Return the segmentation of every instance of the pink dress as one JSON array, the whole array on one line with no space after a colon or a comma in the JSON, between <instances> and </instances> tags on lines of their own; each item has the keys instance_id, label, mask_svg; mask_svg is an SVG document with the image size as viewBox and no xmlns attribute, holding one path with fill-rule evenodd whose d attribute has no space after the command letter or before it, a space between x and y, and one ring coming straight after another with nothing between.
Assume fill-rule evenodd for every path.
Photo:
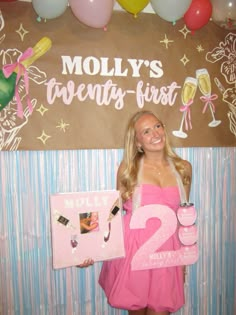
<instances>
[{"instance_id":1,"label":"pink dress","mask_svg":"<svg viewBox=\"0 0 236 315\"><path fill-rule=\"evenodd\" d=\"M124 215L124 233L126 257L104 262L102 268L99 279L99 283L105 292L109 304L116 308L131 310L141 309L147 307L157 312L166 311L175 312L184 305L184 294L183 271L182 267L178 266L177 267L159 268L147 270L131 270L131 261L134 254L137 250L160 226L161 222L156 217L148 220L145 229L130 229L129 224L132 212L132 200L129 200L123 204L126 215ZM180 199L178 187L161 187L149 184L142 184L141 206L152 204L159 204L166 205L176 212L180 203ZM163 250L175 250L180 248L180 242L177 234L169 238L157 252Z\"/></svg>"}]
</instances>

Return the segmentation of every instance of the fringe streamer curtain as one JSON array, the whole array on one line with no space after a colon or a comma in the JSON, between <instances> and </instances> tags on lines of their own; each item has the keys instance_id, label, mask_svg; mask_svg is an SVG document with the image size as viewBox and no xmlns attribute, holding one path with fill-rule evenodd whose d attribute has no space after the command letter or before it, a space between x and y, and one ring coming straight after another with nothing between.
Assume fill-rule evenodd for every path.
<instances>
[{"instance_id":1,"label":"fringe streamer curtain","mask_svg":"<svg viewBox=\"0 0 236 315\"><path fill-rule=\"evenodd\" d=\"M72 268L57 270L52 269L49 196L54 193L96 190L114 189L116 184L116 173L118 165L122 158L123 150L82 150L78 151L30 151L0 152L0 269L0 315L125 315L127 311L114 309L108 306L106 299L101 289L97 284L101 263L96 263L93 267L84 269ZM185 148L176 150L182 157L189 160L193 167L193 177L191 199L198 211L199 248L200 258L195 265L188 267L189 273L186 280L186 306L175 315L236 315L235 299L236 295L236 231L235 227L236 219L236 186L235 182L236 174L236 148Z\"/></svg>"}]
</instances>

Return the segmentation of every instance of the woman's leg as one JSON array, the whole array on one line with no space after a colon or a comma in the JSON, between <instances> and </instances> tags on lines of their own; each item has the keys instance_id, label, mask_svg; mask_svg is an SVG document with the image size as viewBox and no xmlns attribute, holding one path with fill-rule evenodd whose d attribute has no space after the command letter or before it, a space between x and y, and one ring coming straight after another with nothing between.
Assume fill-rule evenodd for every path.
<instances>
[{"instance_id":1,"label":"woman's leg","mask_svg":"<svg viewBox=\"0 0 236 315\"><path fill-rule=\"evenodd\" d=\"M146 312L146 315L170 315L170 313L168 311L156 312L155 311L148 308Z\"/></svg>"},{"instance_id":2,"label":"woman's leg","mask_svg":"<svg viewBox=\"0 0 236 315\"><path fill-rule=\"evenodd\" d=\"M130 315L146 315L147 314L146 311L147 310L145 307L144 309L134 310L129 310L128 313Z\"/></svg>"}]
</instances>

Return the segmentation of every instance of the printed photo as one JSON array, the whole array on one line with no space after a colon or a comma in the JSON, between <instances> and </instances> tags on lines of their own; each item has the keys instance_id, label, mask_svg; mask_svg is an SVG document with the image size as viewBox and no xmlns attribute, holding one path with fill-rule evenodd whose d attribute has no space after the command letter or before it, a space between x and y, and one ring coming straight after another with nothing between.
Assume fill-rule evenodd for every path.
<instances>
[{"instance_id":1,"label":"printed photo","mask_svg":"<svg viewBox=\"0 0 236 315\"><path fill-rule=\"evenodd\" d=\"M99 217L98 212L94 211L90 211L92 212L88 212L79 214L80 222L80 228L81 234L83 234L91 232L99 231Z\"/></svg>"}]
</instances>

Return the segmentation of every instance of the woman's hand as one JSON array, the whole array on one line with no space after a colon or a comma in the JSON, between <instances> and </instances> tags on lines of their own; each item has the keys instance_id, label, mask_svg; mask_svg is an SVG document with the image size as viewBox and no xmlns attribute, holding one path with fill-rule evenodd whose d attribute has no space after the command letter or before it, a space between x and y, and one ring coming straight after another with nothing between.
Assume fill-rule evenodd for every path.
<instances>
[{"instance_id":1,"label":"woman's hand","mask_svg":"<svg viewBox=\"0 0 236 315\"><path fill-rule=\"evenodd\" d=\"M76 267L82 268L87 267L88 267L94 264L94 261L92 259L88 259L86 260L81 264Z\"/></svg>"}]
</instances>

